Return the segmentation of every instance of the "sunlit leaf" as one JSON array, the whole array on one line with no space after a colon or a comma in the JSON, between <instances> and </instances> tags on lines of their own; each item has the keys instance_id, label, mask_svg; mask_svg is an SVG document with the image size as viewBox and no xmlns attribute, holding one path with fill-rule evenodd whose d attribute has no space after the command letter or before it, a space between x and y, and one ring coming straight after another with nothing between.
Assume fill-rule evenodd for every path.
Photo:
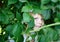
<instances>
[{"instance_id":1,"label":"sunlit leaf","mask_svg":"<svg viewBox=\"0 0 60 42\"><path fill-rule=\"evenodd\" d=\"M22 12L32 12L33 10L31 5L26 5L22 7Z\"/></svg>"},{"instance_id":2,"label":"sunlit leaf","mask_svg":"<svg viewBox=\"0 0 60 42\"><path fill-rule=\"evenodd\" d=\"M53 2L58 2L58 0L50 0Z\"/></svg>"},{"instance_id":3,"label":"sunlit leaf","mask_svg":"<svg viewBox=\"0 0 60 42\"><path fill-rule=\"evenodd\" d=\"M27 2L27 0L18 0L22 2Z\"/></svg>"},{"instance_id":4,"label":"sunlit leaf","mask_svg":"<svg viewBox=\"0 0 60 42\"><path fill-rule=\"evenodd\" d=\"M26 22L30 22L30 17L29 13L23 13L23 21Z\"/></svg>"}]
</instances>

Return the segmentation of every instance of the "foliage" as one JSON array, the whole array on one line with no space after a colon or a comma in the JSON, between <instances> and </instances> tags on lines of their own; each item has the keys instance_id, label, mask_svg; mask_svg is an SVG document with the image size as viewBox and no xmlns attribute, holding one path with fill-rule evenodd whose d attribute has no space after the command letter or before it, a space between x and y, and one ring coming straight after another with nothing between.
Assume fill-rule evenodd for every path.
<instances>
[{"instance_id":1,"label":"foliage","mask_svg":"<svg viewBox=\"0 0 60 42\"><path fill-rule=\"evenodd\" d=\"M58 42L60 39L60 0L0 0L0 42L8 42L8 36L10 36L12 40L13 38L15 41L16 42L23 42L23 38L24 40L23 35L25 33L30 35L30 31L31 32L36 32L38 36L38 41L41 42L53 42L51 41L55 42L54 41ZM32 30L32 28L34 25L34 21L33 16L32 18L29 14L29 12L38 13L42 14L45 22L45 24L42 28L41 26L42 29L39 29L35 31ZM26 24L28 24L27 26L26 28ZM33 38L34 36L31 35ZM35 33L34 35L36 35Z\"/></svg>"}]
</instances>

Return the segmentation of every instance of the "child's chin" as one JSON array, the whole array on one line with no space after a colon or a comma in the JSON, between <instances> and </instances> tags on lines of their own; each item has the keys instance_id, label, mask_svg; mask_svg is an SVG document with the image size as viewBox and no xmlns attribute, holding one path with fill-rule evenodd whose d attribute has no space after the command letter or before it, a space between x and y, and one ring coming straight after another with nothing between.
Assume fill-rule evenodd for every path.
<instances>
[{"instance_id":1,"label":"child's chin","mask_svg":"<svg viewBox=\"0 0 60 42\"><path fill-rule=\"evenodd\" d=\"M35 27L40 28L42 26L37 26Z\"/></svg>"},{"instance_id":2,"label":"child's chin","mask_svg":"<svg viewBox=\"0 0 60 42\"><path fill-rule=\"evenodd\" d=\"M42 27L40 26L35 26L38 27Z\"/></svg>"}]
</instances>

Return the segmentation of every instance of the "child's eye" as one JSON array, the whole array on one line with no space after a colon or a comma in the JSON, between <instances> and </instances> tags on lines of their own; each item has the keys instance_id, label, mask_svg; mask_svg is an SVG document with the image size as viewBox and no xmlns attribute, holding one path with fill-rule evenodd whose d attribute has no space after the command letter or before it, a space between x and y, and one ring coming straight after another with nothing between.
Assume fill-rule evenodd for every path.
<instances>
[{"instance_id":1,"label":"child's eye","mask_svg":"<svg viewBox=\"0 0 60 42\"><path fill-rule=\"evenodd\" d=\"M37 19L39 18L35 18L33 19Z\"/></svg>"},{"instance_id":2,"label":"child's eye","mask_svg":"<svg viewBox=\"0 0 60 42\"><path fill-rule=\"evenodd\" d=\"M41 20L44 20L42 17Z\"/></svg>"}]
</instances>

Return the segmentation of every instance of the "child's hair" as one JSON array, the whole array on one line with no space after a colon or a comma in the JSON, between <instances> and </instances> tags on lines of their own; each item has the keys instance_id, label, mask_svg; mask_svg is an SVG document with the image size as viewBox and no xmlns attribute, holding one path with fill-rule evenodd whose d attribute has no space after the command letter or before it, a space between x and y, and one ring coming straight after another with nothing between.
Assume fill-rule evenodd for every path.
<instances>
[{"instance_id":1,"label":"child's hair","mask_svg":"<svg viewBox=\"0 0 60 42\"><path fill-rule=\"evenodd\" d=\"M43 15L39 13L35 13L31 12L29 13L32 17L34 14L37 14L41 16L44 21L43 16Z\"/></svg>"}]
</instances>

